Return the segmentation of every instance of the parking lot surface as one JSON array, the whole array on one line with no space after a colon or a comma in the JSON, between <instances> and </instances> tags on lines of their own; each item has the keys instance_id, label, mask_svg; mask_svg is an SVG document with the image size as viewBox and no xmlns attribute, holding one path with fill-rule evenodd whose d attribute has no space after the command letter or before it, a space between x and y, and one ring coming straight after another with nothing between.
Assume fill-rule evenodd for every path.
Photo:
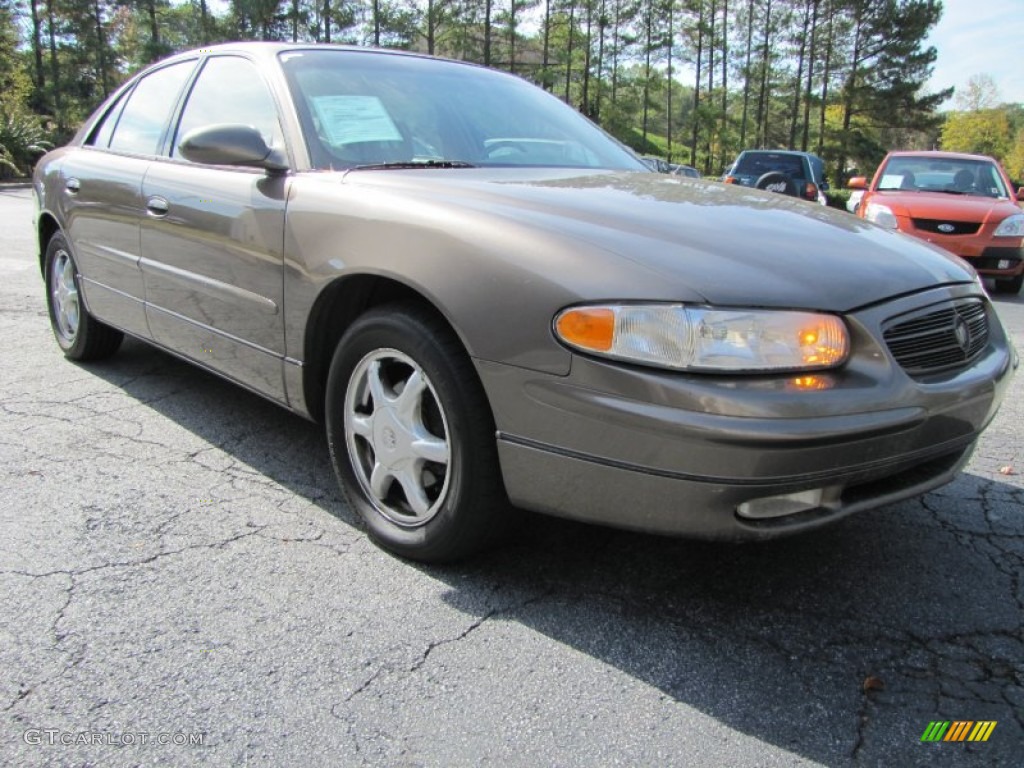
<instances>
[{"instance_id":1,"label":"parking lot surface","mask_svg":"<svg viewBox=\"0 0 1024 768\"><path fill-rule=\"evenodd\" d=\"M468 563L444 568L417 566L385 554L369 543L338 494L321 428L137 341L129 341L111 361L81 366L65 361L51 335L32 237L30 190L0 188L0 737L0 764L18 766L222 765L567 766L1019 765L1024 743L1024 372L960 480L922 498L859 515L819 533L762 545L724 546L645 536L530 516L510 545ZM921 742L932 721L995 721L986 742ZM996 306L1019 348L1024 347L1024 297L996 297Z\"/></svg>"}]
</instances>

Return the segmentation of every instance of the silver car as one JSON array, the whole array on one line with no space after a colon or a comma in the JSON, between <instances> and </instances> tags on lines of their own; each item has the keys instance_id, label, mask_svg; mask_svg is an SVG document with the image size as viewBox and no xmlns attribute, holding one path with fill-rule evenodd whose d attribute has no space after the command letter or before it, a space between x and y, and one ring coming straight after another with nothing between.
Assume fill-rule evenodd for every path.
<instances>
[{"instance_id":1,"label":"silver car","mask_svg":"<svg viewBox=\"0 0 1024 768\"><path fill-rule=\"evenodd\" d=\"M398 554L431 562L466 556L500 537L521 508L638 530L733 540L758 539L813 529L852 513L927 491L953 479L998 407L1018 360L976 275L960 260L925 244L796 199L754 190L651 173L635 155L557 99L516 77L461 63L377 50L239 43L176 55L137 75L100 107L69 145L47 154L35 172L39 253L56 341L72 361L109 357L129 333L324 424L341 488L375 540Z\"/></svg>"}]
</instances>

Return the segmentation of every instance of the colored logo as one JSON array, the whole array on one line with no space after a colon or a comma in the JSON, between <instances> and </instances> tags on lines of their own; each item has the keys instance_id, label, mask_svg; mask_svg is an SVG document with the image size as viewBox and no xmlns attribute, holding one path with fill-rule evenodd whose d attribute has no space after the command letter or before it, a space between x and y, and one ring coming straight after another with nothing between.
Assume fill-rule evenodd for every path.
<instances>
[{"instance_id":1,"label":"colored logo","mask_svg":"<svg viewBox=\"0 0 1024 768\"><path fill-rule=\"evenodd\" d=\"M988 741L998 721L931 721L920 738L921 742L936 742L940 741L955 742L961 742L968 741L973 742Z\"/></svg>"}]
</instances>

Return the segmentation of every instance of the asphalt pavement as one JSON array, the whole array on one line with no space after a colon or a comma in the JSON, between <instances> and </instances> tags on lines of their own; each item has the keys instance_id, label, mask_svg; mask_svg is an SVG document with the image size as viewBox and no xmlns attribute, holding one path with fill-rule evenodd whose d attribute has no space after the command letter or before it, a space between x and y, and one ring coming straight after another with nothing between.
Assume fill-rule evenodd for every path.
<instances>
[{"instance_id":1,"label":"asphalt pavement","mask_svg":"<svg viewBox=\"0 0 1024 768\"><path fill-rule=\"evenodd\" d=\"M532 516L510 545L466 564L444 568L417 566L390 556L369 543L337 492L321 428L139 342L129 341L111 361L81 366L64 360L50 332L32 237L30 190L0 189L0 766L246 765L287 766L916 766L1020 765L1024 747L1024 371L961 478L938 492L849 519L822 532L767 544L727 546L645 536ZM932 721L995 721L988 742L921 742ZM995 297L1000 316L1024 350L1024 297Z\"/></svg>"}]
</instances>

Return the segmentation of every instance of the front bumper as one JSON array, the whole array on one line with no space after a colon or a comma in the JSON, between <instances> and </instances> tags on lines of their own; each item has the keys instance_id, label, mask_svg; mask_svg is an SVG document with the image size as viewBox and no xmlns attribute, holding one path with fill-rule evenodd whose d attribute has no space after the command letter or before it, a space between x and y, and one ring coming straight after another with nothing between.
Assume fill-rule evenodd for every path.
<instances>
[{"instance_id":1,"label":"front bumper","mask_svg":"<svg viewBox=\"0 0 1024 768\"><path fill-rule=\"evenodd\" d=\"M987 235L980 236L976 234L947 236L915 228L906 220L901 220L901 230L916 237L946 250L964 259L981 275L994 278L1012 278L1024 272L1024 246L1019 238L993 238ZM1013 245L992 245L1000 239L1007 240Z\"/></svg>"},{"instance_id":2,"label":"front bumper","mask_svg":"<svg viewBox=\"0 0 1024 768\"><path fill-rule=\"evenodd\" d=\"M991 246L984 249L979 257L965 257L980 274L991 277L1013 277L1024 273L1024 247L999 247Z\"/></svg>"},{"instance_id":3,"label":"front bumper","mask_svg":"<svg viewBox=\"0 0 1024 768\"><path fill-rule=\"evenodd\" d=\"M523 508L577 520L654 533L738 541L764 539L814 529L848 515L914 496L950 482L968 461L973 444L954 448L951 452L931 459L915 459L835 474L824 479L776 478L770 482L736 485L736 478L690 478L652 473L648 470L611 465L593 457L576 457L554 450L522 444L503 436L499 441L499 455L512 502ZM802 492L819 488L827 491L823 500L782 516L760 519L746 518L737 511L755 502L799 497Z\"/></svg>"},{"instance_id":4,"label":"front bumper","mask_svg":"<svg viewBox=\"0 0 1024 768\"><path fill-rule=\"evenodd\" d=\"M924 380L914 380L897 365L879 340L881 326L887 319L932 301L978 294L969 285L933 290L849 315L854 353L843 369L815 376L731 377L692 376L575 357L568 377L551 376L478 360L478 368L494 409L501 465L510 500L519 506L560 516L651 532L740 540L762 538L814 528L848 514L913 496L950 481L967 461L977 437L995 414L1017 362L1000 324L992 313L988 347L967 369ZM789 509L787 514L764 516L762 510Z\"/></svg>"}]
</instances>

